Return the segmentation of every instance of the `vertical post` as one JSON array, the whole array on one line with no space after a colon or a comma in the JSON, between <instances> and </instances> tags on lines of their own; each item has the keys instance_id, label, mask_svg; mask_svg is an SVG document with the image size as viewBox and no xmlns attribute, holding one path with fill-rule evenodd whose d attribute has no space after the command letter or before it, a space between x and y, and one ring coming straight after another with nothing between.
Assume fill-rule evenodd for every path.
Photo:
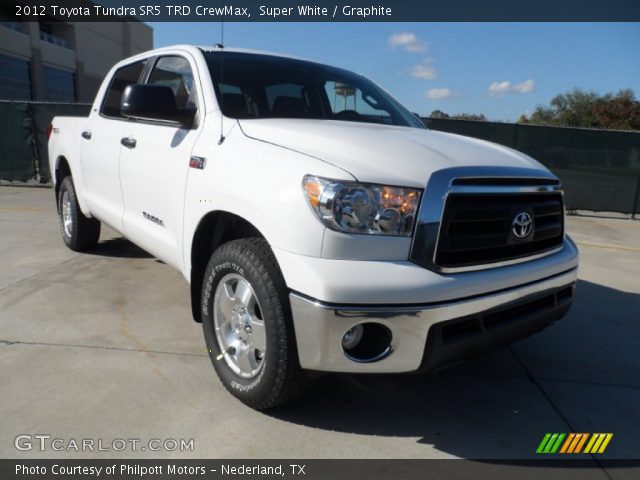
<instances>
[{"instance_id":1,"label":"vertical post","mask_svg":"<svg viewBox=\"0 0 640 480\"><path fill-rule=\"evenodd\" d=\"M632 208L632 219L636 219L636 215L638 214L638 205L640 198L640 173L638 173L638 175L635 194L634 198L634 202Z\"/></svg>"},{"instance_id":2,"label":"vertical post","mask_svg":"<svg viewBox=\"0 0 640 480\"><path fill-rule=\"evenodd\" d=\"M31 49L30 68L32 95L32 101L41 101L45 99L45 88L43 74L43 68L42 53L40 47L40 31L38 22L28 22L29 27L30 43Z\"/></svg>"},{"instance_id":3,"label":"vertical post","mask_svg":"<svg viewBox=\"0 0 640 480\"><path fill-rule=\"evenodd\" d=\"M30 126L32 133L32 150L33 164L35 175L35 179L40 183L45 183L49 180L41 175L41 167L42 153L38 143L38 131L35 117L34 104L29 101L27 112L29 118Z\"/></svg>"},{"instance_id":4,"label":"vertical post","mask_svg":"<svg viewBox=\"0 0 640 480\"><path fill-rule=\"evenodd\" d=\"M132 35L130 22L126 21L121 23L122 29L122 47L123 57L126 58L133 55Z\"/></svg>"}]
</instances>

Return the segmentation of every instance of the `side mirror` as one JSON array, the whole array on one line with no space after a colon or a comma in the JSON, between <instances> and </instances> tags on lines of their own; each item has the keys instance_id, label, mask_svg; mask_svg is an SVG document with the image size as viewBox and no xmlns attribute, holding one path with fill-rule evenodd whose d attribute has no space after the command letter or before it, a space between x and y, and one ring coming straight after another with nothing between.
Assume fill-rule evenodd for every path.
<instances>
[{"instance_id":1,"label":"side mirror","mask_svg":"<svg viewBox=\"0 0 640 480\"><path fill-rule=\"evenodd\" d=\"M123 116L130 118L165 121L189 128L193 126L196 110L188 108L181 109L177 107L174 93L170 87L157 85L149 85L133 84L127 86L123 93L121 104L121 111Z\"/></svg>"}]
</instances>

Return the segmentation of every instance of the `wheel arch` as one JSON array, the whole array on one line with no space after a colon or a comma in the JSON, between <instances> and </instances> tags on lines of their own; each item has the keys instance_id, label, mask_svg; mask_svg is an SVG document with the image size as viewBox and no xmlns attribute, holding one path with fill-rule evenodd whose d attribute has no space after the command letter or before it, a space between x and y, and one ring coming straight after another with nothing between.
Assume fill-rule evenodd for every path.
<instances>
[{"instance_id":1,"label":"wheel arch","mask_svg":"<svg viewBox=\"0 0 640 480\"><path fill-rule=\"evenodd\" d=\"M67 176L71 176L73 179L73 176L69 162L64 155L59 155L56 159L55 165L54 176L54 187L56 202L57 207L58 205L60 188L62 180Z\"/></svg>"},{"instance_id":2,"label":"wheel arch","mask_svg":"<svg viewBox=\"0 0 640 480\"><path fill-rule=\"evenodd\" d=\"M78 203L83 214L89 218L93 217L85 200L84 195L82 172L77 164L72 167L73 162L69 160L67 156L63 154L59 154L56 158L55 163L55 167L52 173L52 179L54 183L54 191L56 198L56 205L58 206L58 199L61 182L67 176L71 176L74 186Z\"/></svg>"},{"instance_id":3,"label":"wheel arch","mask_svg":"<svg viewBox=\"0 0 640 480\"><path fill-rule=\"evenodd\" d=\"M204 273L211 254L221 245L230 241L244 238L257 237L265 239L264 235L250 222L244 218L230 212L217 210L210 212L203 216L195 230L191 246L190 258L191 262L190 275L191 304L194 321L199 323L202 321L200 305Z\"/></svg>"}]
</instances>

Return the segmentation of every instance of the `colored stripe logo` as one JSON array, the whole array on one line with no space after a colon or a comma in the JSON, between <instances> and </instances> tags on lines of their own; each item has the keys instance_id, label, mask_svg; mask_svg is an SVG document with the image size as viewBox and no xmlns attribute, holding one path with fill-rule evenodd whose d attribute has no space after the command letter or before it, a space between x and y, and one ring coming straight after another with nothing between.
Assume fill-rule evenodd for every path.
<instances>
[{"instance_id":1,"label":"colored stripe logo","mask_svg":"<svg viewBox=\"0 0 640 480\"><path fill-rule=\"evenodd\" d=\"M581 453L588 454L599 454L604 453L613 436L613 433L546 433L543 438L538 447L535 453L542 454L577 454Z\"/></svg>"}]
</instances>

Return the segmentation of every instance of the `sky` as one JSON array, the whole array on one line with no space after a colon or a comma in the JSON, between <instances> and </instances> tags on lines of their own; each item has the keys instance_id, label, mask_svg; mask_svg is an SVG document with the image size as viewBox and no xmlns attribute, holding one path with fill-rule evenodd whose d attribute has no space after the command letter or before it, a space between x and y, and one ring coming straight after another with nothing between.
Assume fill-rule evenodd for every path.
<instances>
[{"instance_id":1,"label":"sky","mask_svg":"<svg viewBox=\"0 0 640 480\"><path fill-rule=\"evenodd\" d=\"M348 69L364 75L381 84L412 111L424 115L438 109L450 114L463 113L484 114L489 120L516 121L521 114L530 115L537 105L546 104L556 95L577 87L602 94L630 87L640 98L640 23L315 23L240 23L227 22L224 26L224 46L247 48L280 52ZM221 41L220 23L159 23L149 23L154 29L154 43L156 47L178 44L212 45Z\"/></svg>"}]
</instances>

